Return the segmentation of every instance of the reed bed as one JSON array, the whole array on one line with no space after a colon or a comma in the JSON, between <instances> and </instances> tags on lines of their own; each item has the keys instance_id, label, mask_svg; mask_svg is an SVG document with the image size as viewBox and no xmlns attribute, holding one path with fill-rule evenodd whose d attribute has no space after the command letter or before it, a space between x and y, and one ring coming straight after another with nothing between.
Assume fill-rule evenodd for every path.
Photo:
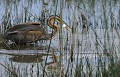
<instances>
[{"instance_id":1,"label":"reed bed","mask_svg":"<svg viewBox=\"0 0 120 77\"><path fill-rule=\"evenodd\" d=\"M37 53L35 56L34 62L29 61L31 57L29 56L28 60L25 56L20 56L20 58L19 57L14 55L10 55L0 54L0 66L2 69L2 71L0 71L0 77L120 77L120 72L119 68L120 66L119 61L120 63L119 57L120 47L119 49L120 43L120 34L119 30L120 22L120 1L115 0L111 1L107 0L106 1L102 0L96 1L98 0L42 0L1 0L0 3L0 8L2 8L0 12L1 25L0 28L1 36L0 41L2 42L5 40L1 37L4 37L4 33L11 27L15 24L17 24L27 22L42 22L42 23L44 27L47 32L51 32L54 31L50 29L47 25L47 19L51 15L57 15L63 20L72 28L72 32L71 33L62 28L62 25L60 25L60 29L58 34L54 39L47 41L38 41L37 45L35 44L31 46L27 46L11 45L7 43L4 46L1 42L1 49L10 50L32 50L37 51L42 49L48 51L43 55L42 53L42 58ZM41 44L43 44L46 46L40 48ZM25 59L30 62L22 62ZM52 46L54 50L51 50ZM21 62L19 60L22 59Z\"/></svg>"}]
</instances>

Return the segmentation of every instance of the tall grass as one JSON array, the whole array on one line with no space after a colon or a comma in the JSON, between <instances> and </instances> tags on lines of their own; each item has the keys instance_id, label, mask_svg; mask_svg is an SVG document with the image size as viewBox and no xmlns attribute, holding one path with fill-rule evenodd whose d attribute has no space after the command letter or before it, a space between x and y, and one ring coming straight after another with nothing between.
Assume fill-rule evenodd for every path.
<instances>
[{"instance_id":1,"label":"tall grass","mask_svg":"<svg viewBox=\"0 0 120 77\"><path fill-rule=\"evenodd\" d=\"M75 0L42 0L43 1L37 0L28 0L24 1L24 0L21 1L1 0L0 3L6 3L0 7L4 7L4 12L1 16L1 23L0 30L1 34L6 33L7 29L16 24L27 22L42 22L43 25L46 31L47 32L51 31L47 25L47 19L51 15L57 15L63 20L72 28L72 32L71 33L67 32L62 28L62 23L60 26L59 36L57 36L52 40L48 42L37 42L40 43L45 43L45 45L47 45L45 49L42 49L47 51L46 55L42 55L45 56L42 58L44 58L43 62L32 63L26 64L28 63L19 63L12 61L1 62L0 65L5 70L1 70L5 71L5 75L1 74L0 76L3 77L9 76L10 77L118 77L120 76L119 71L120 73L119 66L119 55L120 47L119 49L120 41L120 35L119 31L120 21L120 10L119 5L120 7L120 1L115 0L113 1L108 1L110 0L105 1L103 0L99 1L91 0L90 1L84 0L79 0L81 1ZM26 46L18 46L16 45L12 46L8 44L5 44L8 46L4 47L1 46L1 48L7 48L13 50L26 50L30 50L39 51L40 49L39 44L38 46L34 45L34 47ZM50 48L55 45L57 52L53 51L50 50ZM50 58L51 60L52 58L52 62L48 62ZM55 43L55 40L57 40L57 43ZM8 56L5 57L8 58Z\"/></svg>"}]
</instances>

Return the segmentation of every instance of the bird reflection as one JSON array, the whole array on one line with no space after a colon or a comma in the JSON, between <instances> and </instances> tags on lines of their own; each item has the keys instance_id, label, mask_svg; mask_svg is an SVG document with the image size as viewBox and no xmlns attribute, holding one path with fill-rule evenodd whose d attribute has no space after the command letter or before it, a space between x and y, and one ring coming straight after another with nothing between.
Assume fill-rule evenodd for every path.
<instances>
[{"instance_id":1,"label":"bird reflection","mask_svg":"<svg viewBox=\"0 0 120 77\"><path fill-rule=\"evenodd\" d=\"M13 57L9 58L10 61L22 63L38 63L43 61L42 56L43 55L18 55L14 56L11 56Z\"/></svg>"}]
</instances>

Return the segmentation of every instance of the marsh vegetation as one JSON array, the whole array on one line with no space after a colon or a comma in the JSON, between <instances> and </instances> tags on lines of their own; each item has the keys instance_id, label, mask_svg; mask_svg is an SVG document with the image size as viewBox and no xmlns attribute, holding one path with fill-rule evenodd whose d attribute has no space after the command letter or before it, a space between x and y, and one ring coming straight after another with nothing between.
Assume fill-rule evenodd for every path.
<instances>
[{"instance_id":1,"label":"marsh vegetation","mask_svg":"<svg viewBox=\"0 0 120 77\"><path fill-rule=\"evenodd\" d=\"M0 54L0 77L120 77L120 62L119 58L120 48L120 1L118 0L0 0L0 9L1 7L0 14L0 37L1 35L0 41L1 45L0 46L1 47ZM48 27L47 23L47 19L52 15L56 15L58 16L64 21L72 28L72 32L71 33L67 31L60 25L59 26L60 29L58 34L51 40L45 41L40 40L37 42L33 44L27 45L20 45L14 44L10 41L7 43L5 43L3 37L7 30L14 25L17 24L28 22L41 22L43 27L45 28L46 32L52 32L52 30Z\"/></svg>"}]
</instances>

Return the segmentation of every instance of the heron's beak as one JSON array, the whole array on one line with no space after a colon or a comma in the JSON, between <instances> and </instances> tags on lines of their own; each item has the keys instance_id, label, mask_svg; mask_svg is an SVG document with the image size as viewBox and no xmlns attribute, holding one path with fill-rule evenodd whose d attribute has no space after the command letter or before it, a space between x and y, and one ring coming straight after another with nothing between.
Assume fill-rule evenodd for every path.
<instances>
[{"instance_id":1,"label":"heron's beak","mask_svg":"<svg viewBox=\"0 0 120 77\"><path fill-rule=\"evenodd\" d=\"M58 18L57 21L58 23L62 24L62 27L67 29L67 31L72 32L72 29L62 20Z\"/></svg>"},{"instance_id":2,"label":"heron's beak","mask_svg":"<svg viewBox=\"0 0 120 77\"><path fill-rule=\"evenodd\" d=\"M68 25L64 24L63 23L62 27L67 29L67 31L72 32L72 30Z\"/></svg>"}]
</instances>

